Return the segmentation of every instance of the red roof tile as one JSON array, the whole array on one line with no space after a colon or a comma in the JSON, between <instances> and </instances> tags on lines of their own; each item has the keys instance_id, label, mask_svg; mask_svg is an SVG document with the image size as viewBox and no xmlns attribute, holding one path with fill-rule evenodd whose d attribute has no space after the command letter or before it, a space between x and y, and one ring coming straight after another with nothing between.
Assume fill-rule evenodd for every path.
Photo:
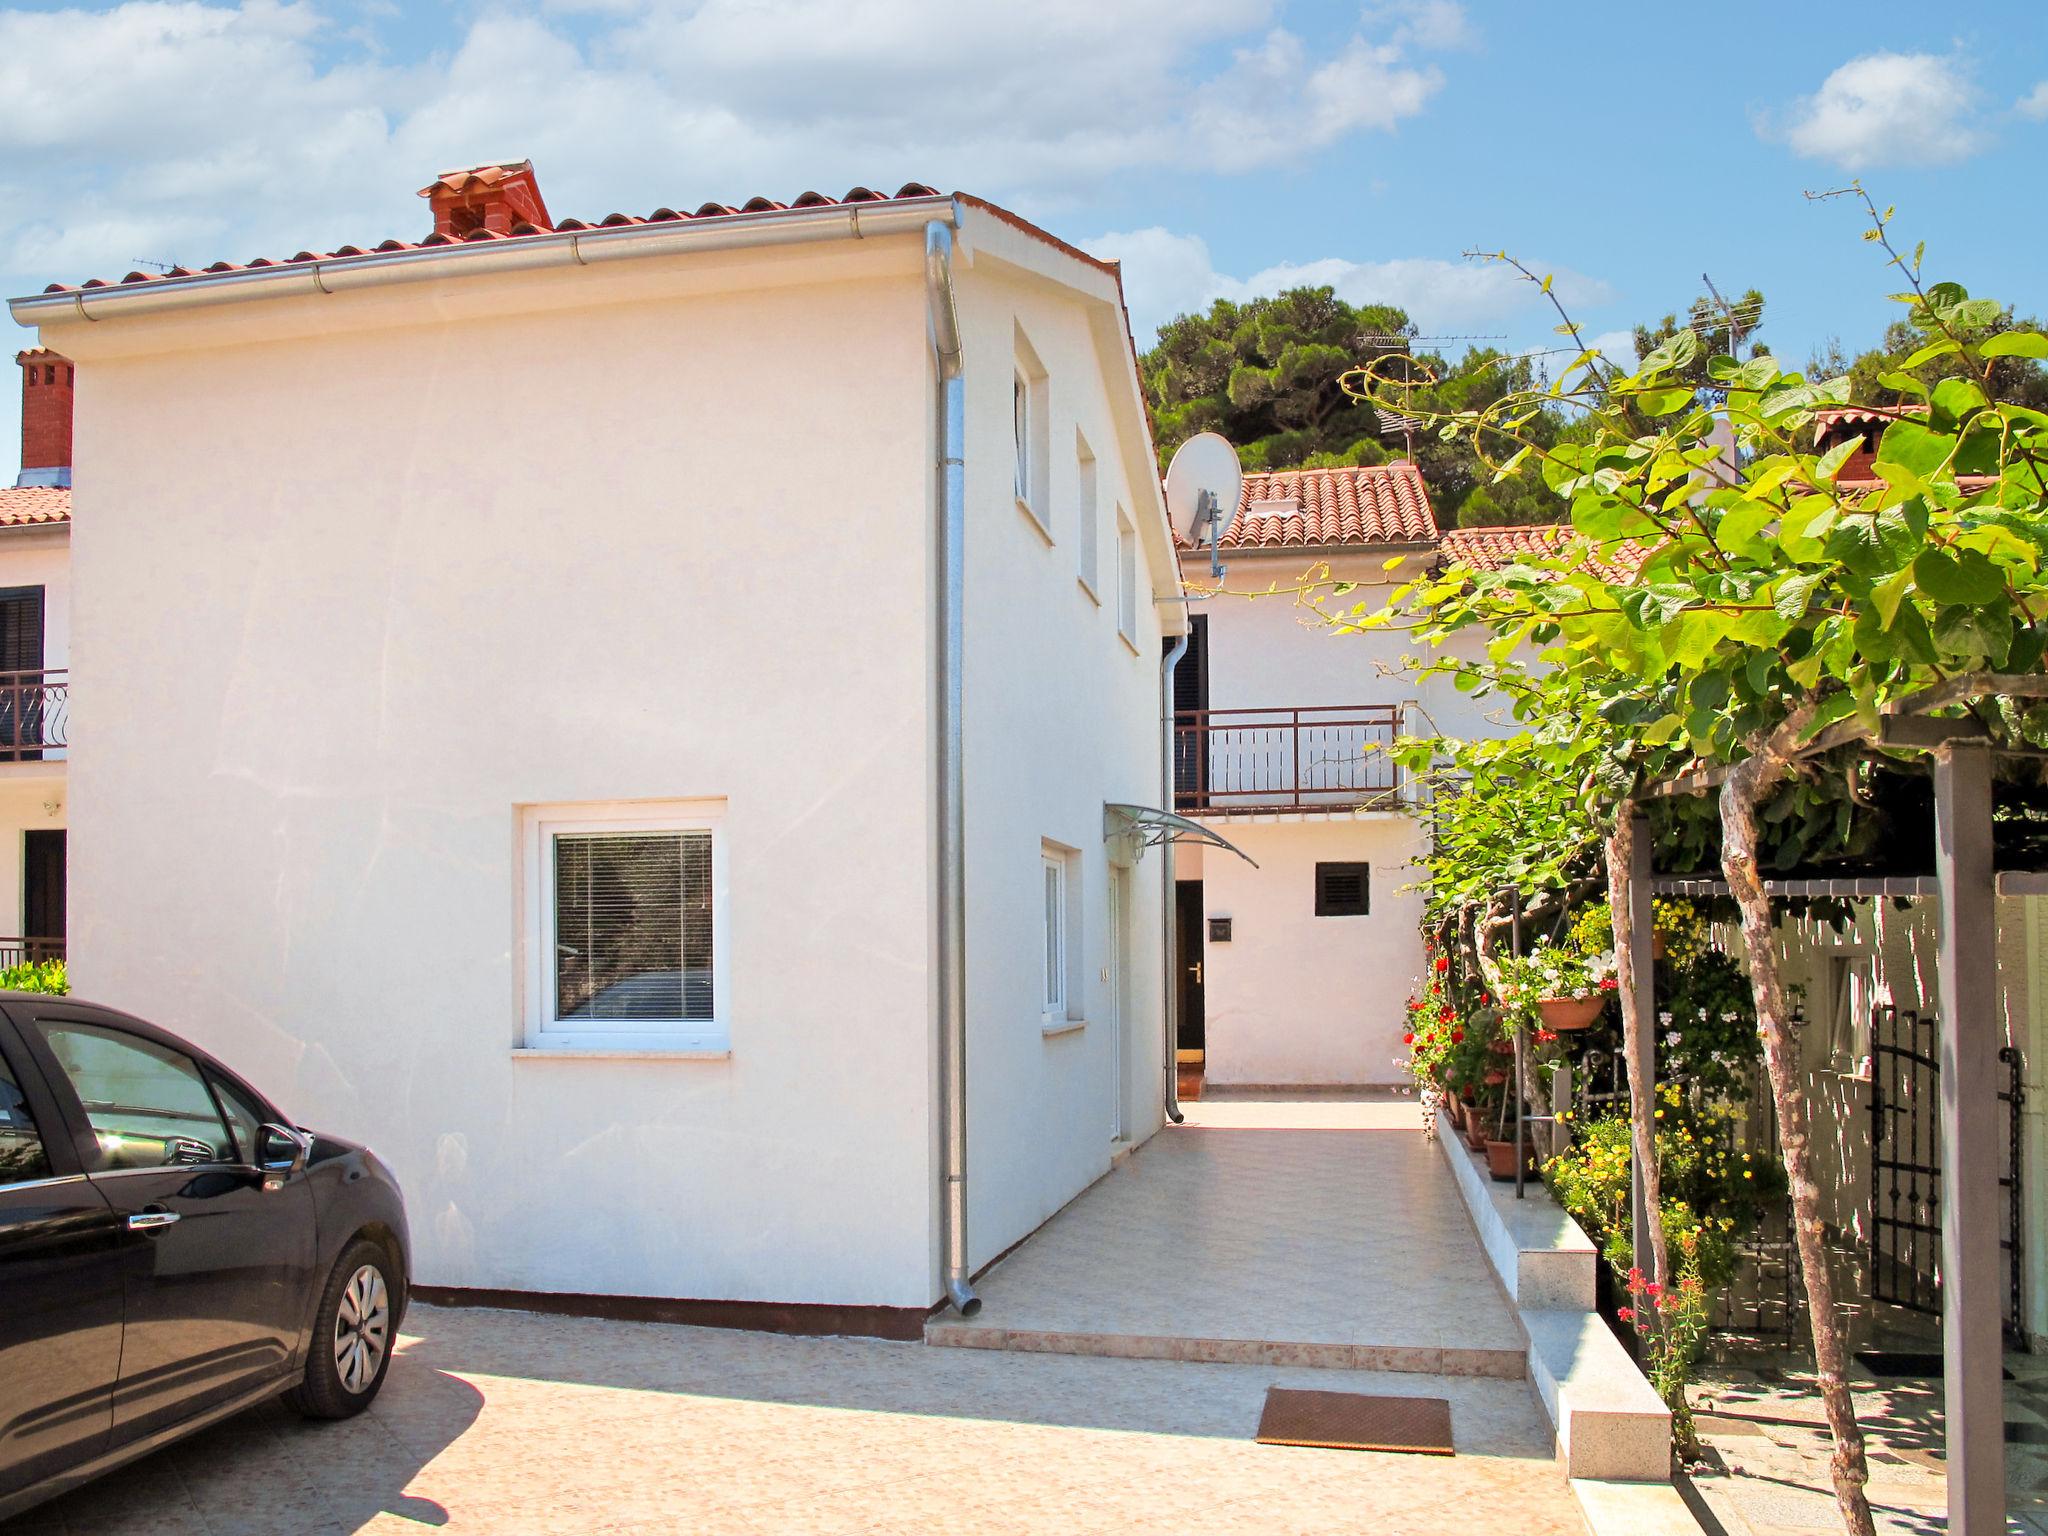
<instances>
[{"instance_id":1,"label":"red roof tile","mask_svg":"<svg viewBox=\"0 0 2048 1536\"><path fill-rule=\"evenodd\" d=\"M655 223L726 217L781 209L856 205L940 196L934 188L920 183L907 183L892 194L856 186L837 199L808 190L785 205L759 196L737 206L708 202L690 213L663 206L644 216L614 212L592 223L572 218L557 221L553 231L570 232ZM458 239L436 233L414 243L391 238L373 246L347 245L330 252L301 251L286 259L256 257L243 264L221 261L200 269L179 266L164 272L131 272L119 280L119 285L138 285L197 275L309 263L327 259L476 242L540 237L552 232L522 222L503 235L480 229ZM79 284L52 283L43 290L47 294L117 286L105 279L93 278ZM483 169L448 174L459 178L483 175Z\"/></svg>"},{"instance_id":2,"label":"red roof tile","mask_svg":"<svg viewBox=\"0 0 2048 1536\"><path fill-rule=\"evenodd\" d=\"M1562 524L1457 528L1445 531L1438 549L1441 563L1481 571L1497 571L1519 560L1556 557L1564 551L1572 535L1570 529ZM1625 575L1639 567L1649 551L1633 540L1623 541L1606 553L1596 566L1608 580Z\"/></svg>"},{"instance_id":3,"label":"red roof tile","mask_svg":"<svg viewBox=\"0 0 2048 1536\"><path fill-rule=\"evenodd\" d=\"M68 524L71 520L71 492L68 488L52 487L0 487L0 527L12 527Z\"/></svg>"},{"instance_id":4,"label":"red roof tile","mask_svg":"<svg viewBox=\"0 0 2048 1536\"><path fill-rule=\"evenodd\" d=\"M1237 519L1221 541L1223 549L1242 551L1422 543L1435 543L1439 534L1421 473L1411 462L1399 461L1385 465L1245 474Z\"/></svg>"}]
</instances>

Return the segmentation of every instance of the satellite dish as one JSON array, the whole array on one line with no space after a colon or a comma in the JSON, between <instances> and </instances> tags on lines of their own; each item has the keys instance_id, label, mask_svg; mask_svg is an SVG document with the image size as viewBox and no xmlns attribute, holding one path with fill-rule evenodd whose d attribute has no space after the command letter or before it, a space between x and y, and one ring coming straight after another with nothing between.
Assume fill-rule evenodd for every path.
<instances>
[{"instance_id":1,"label":"satellite dish","mask_svg":"<svg viewBox=\"0 0 2048 1536\"><path fill-rule=\"evenodd\" d=\"M1171 523L1199 548L1206 542L1215 547L1238 514L1242 474L1235 449L1227 439L1215 432L1203 432L1188 439L1176 449L1165 476L1165 495Z\"/></svg>"}]
</instances>

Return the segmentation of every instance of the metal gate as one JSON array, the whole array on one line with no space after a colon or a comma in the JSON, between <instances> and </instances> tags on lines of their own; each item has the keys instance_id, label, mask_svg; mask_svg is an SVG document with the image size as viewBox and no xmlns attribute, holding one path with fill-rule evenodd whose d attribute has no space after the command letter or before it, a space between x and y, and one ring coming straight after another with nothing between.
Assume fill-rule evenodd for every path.
<instances>
[{"instance_id":1,"label":"metal gate","mask_svg":"<svg viewBox=\"0 0 2048 1536\"><path fill-rule=\"evenodd\" d=\"M1868 1274L1871 1299L1938 1317L1941 1311L1939 1272L1941 1241L1939 1127L1940 1081L1938 1019L1913 1010L1881 1005L1873 1009L1871 1087L1871 1211ZM2008 1125L2001 1177L2002 1248L2008 1260L2008 1283L2001 1312L2008 1336L2020 1336L2024 1258L2021 1243L2021 1060L2009 1046L1998 1053L2006 1078L1997 1098Z\"/></svg>"}]
</instances>

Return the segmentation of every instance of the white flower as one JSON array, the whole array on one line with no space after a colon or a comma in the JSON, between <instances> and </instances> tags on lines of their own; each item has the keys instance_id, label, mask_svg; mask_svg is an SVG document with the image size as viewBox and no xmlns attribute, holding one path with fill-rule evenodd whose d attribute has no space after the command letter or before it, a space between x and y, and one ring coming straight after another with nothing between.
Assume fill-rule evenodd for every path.
<instances>
[{"instance_id":1,"label":"white flower","mask_svg":"<svg viewBox=\"0 0 2048 1536\"><path fill-rule=\"evenodd\" d=\"M1679 1031L1674 1029L1668 1031L1665 1036L1666 1044L1675 1048L1680 1042L1682 1037Z\"/></svg>"}]
</instances>

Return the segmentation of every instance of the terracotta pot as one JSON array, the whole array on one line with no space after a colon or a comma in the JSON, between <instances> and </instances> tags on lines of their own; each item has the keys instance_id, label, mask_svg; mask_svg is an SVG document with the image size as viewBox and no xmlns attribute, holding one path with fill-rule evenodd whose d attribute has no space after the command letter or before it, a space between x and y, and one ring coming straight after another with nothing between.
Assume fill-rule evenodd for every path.
<instances>
[{"instance_id":1,"label":"terracotta pot","mask_svg":"<svg viewBox=\"0 0 2048 1536\"><path fill-rule=\"evenodd\" d=\"M1515 1176L1515 1147L1512 1141L1487 1140L1484 1145L1490 1177L1497 1181L1512 1181Z\"/></svg>"},{"instance_id":2,"label":"terracotta pot","mask_svg":"<svg viewBox=\"0 0 2048 1536\"><path fill-rule=\"evenodd\" d=\"M1456 1130L1462 1133L1465 1122L1465 1107L1462 1101L1455 1097L1446 1099L1440 1112Z\"/></svg>"},{"instance_id":3,"label":"terracotta pot","mask_svg":"<svg viewBox=\"0 0 2048 1536\"><path fill-rule=\"evenodd\" d=\"M1468 1114L1463 1134L1463 1138L1468 1148L1475 1152L1482 1152L1487 1145L1491 1130L1484 1122L1484 1116L1480 1111L1474 1110Z\"/></svg>"},{"instance_id":4,"label":"terracotta pot","mask_svg":"<svg viewBox=\"0 0 2048 1536\"><path fill-rule=\"evenodd\" d=\"M1603 991L1580 997L1540 999L1538 1005L1544 1026L1549 1029L1562 1032L1581 1030L1589 1027L1598 1020L1605 1008L1606 995Z\"/></svg>"}]
</instances>

